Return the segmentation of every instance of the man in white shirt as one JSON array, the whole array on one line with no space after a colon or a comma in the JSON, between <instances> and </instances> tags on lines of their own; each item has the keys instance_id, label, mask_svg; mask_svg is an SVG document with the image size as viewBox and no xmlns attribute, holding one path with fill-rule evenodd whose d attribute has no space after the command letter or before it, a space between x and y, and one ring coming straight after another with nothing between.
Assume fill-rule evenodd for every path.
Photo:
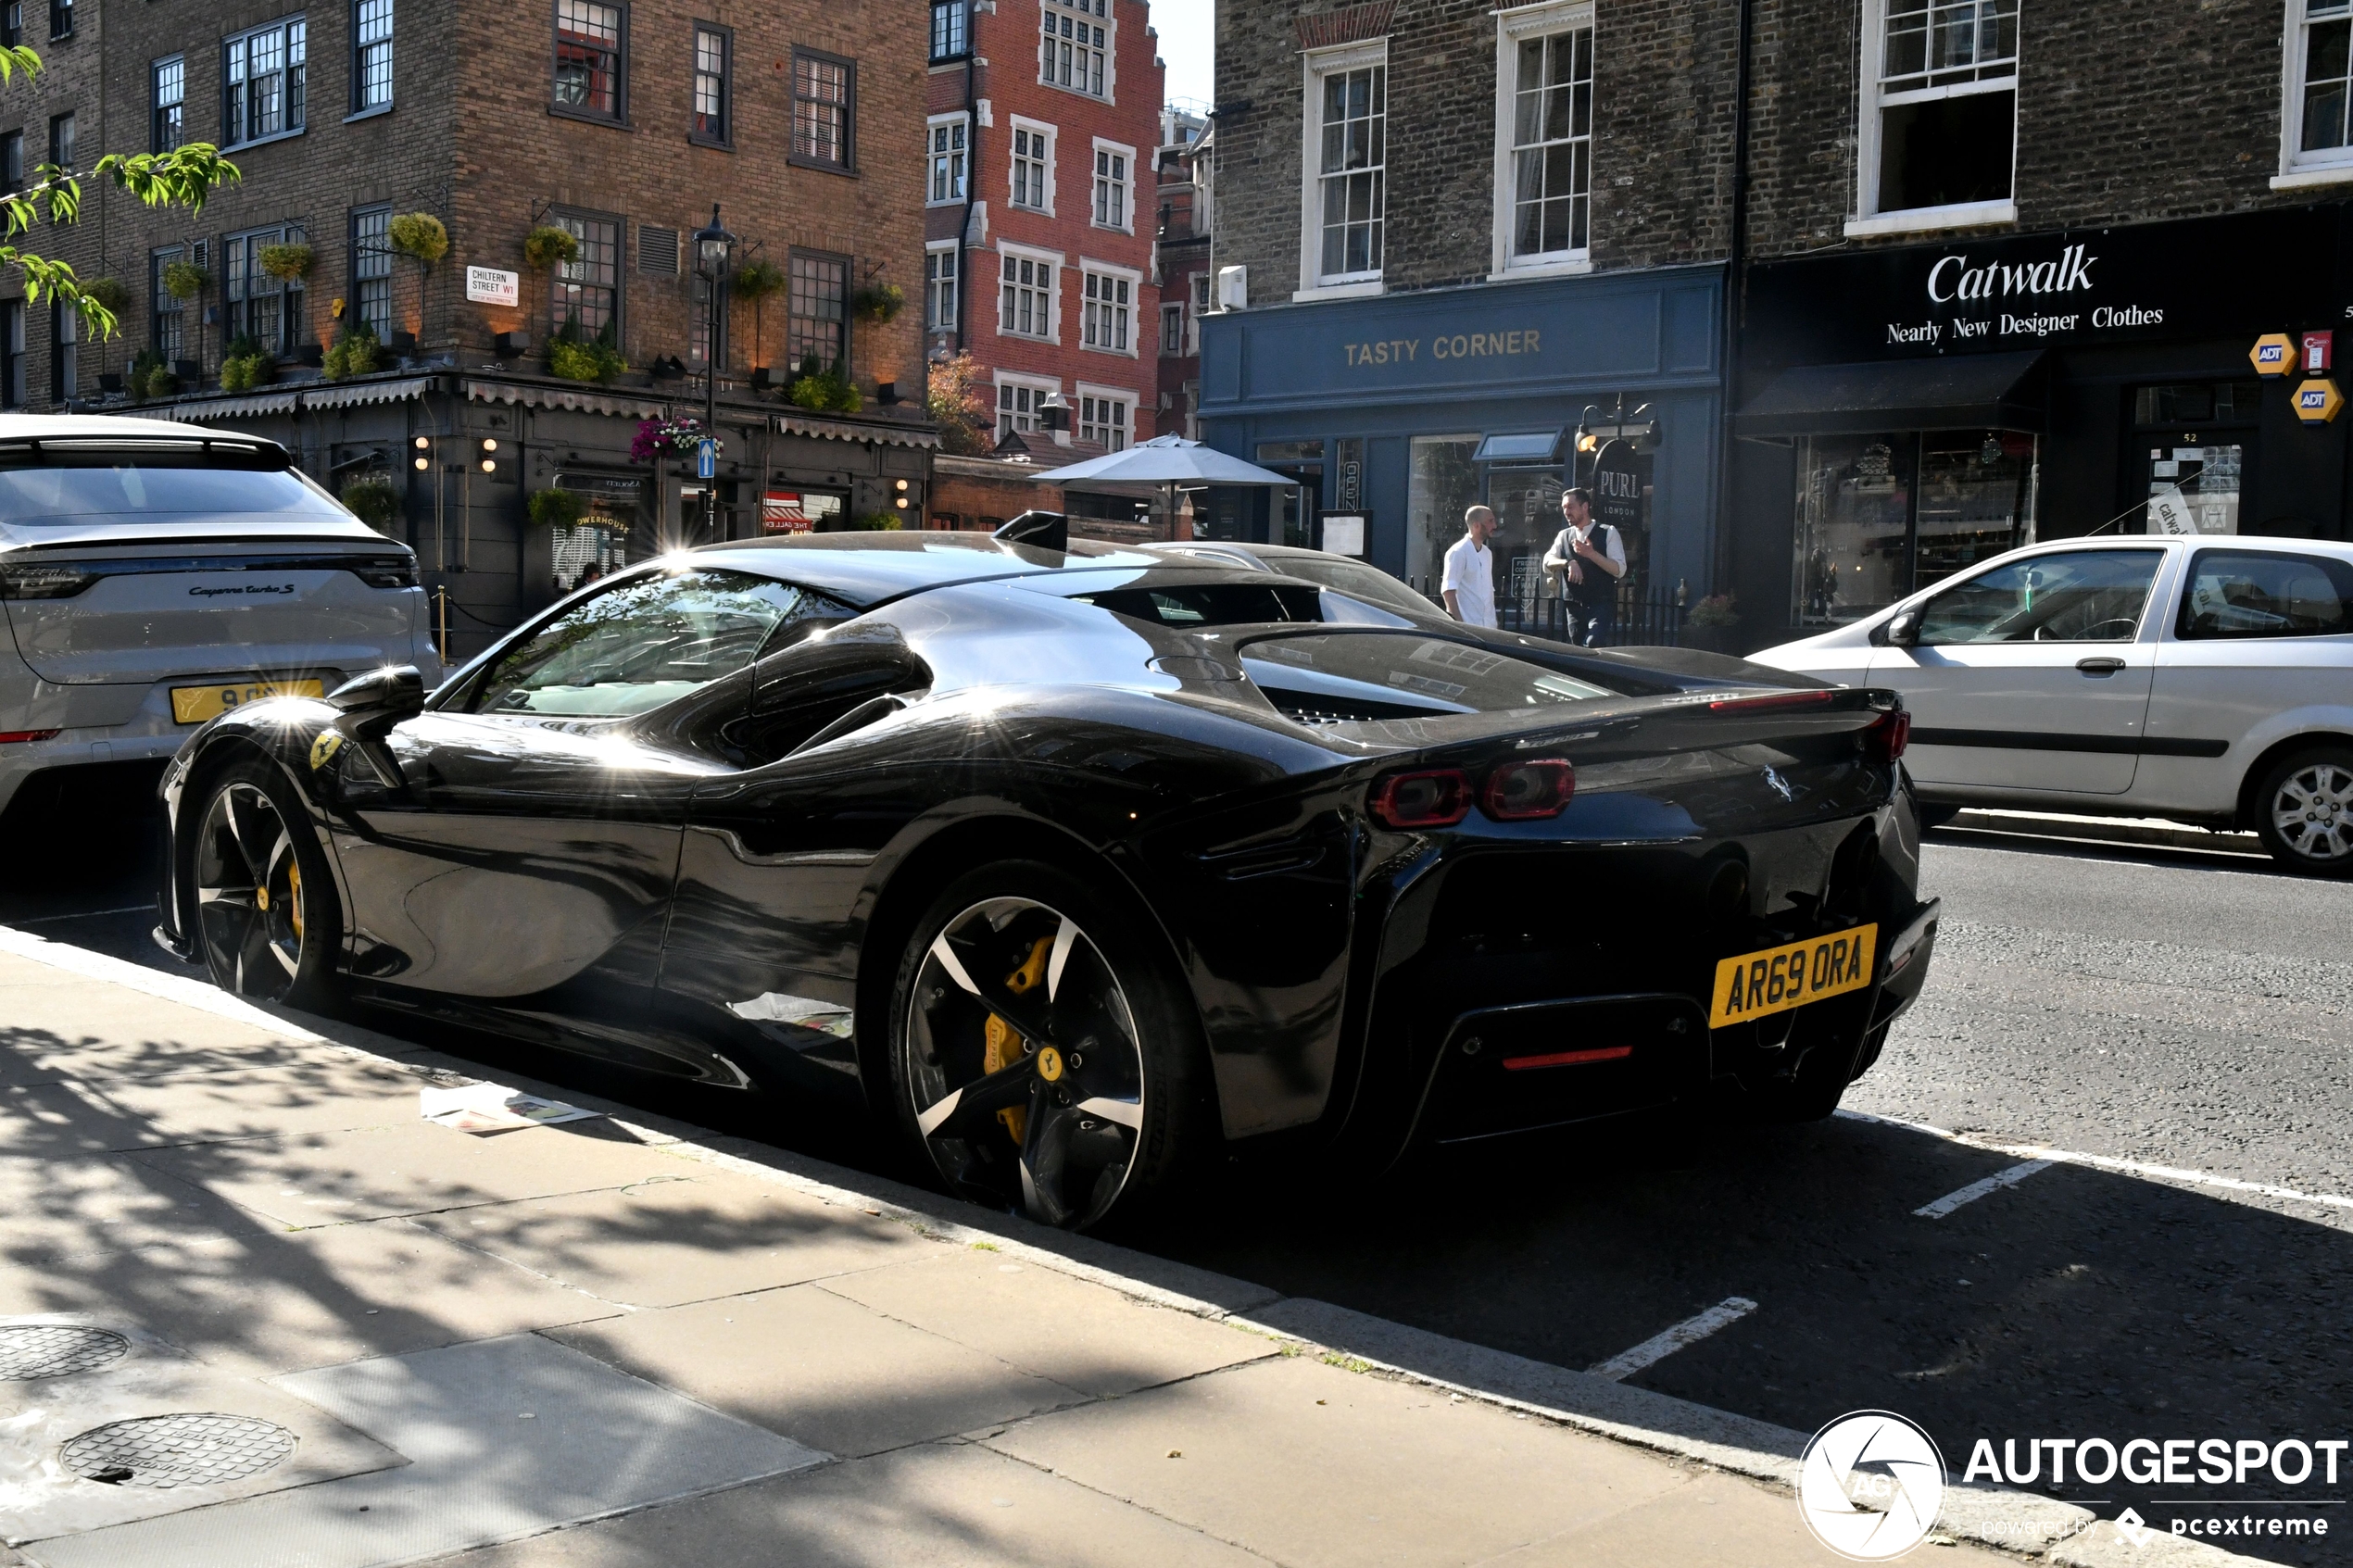
<instances>
[{"instance_id":1,"label":"man in white shirt","mask_svg":"<svg viewBox=\"0 0 2353 1568\"><path fill-rule=\"evenodd\" d=\"M1442 595L1446 609L1456 620L1471 625L1496 627L1492 557L1486 546L1496 526L1495 513L1486 506L1472 506L1465 515L1466 534L1446 551L1443 560Z\"/></svg>"},{"instance_id":2,"label":"man in white shirt","mask_svg":"<svg viewBox=\"0 0 2353 1568\"><path fill-rule=\"evenodd\" d=\"M1592 519L1591 491L1578 486L1563 493L1562 508L1565 524L1542 562L1547 577L1558 582L1568 609L1570 641L1588 646L1602 646L1614 632L1617 583L1628 569L1620 531Z\"/></svg>"}]
</instances>

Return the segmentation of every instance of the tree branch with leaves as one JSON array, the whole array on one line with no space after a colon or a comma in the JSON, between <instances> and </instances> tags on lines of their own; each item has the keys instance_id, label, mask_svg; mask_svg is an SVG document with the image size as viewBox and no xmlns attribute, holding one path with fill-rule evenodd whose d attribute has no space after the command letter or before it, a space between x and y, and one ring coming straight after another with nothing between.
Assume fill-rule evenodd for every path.
<instances>
[{"instance_id":1,"label":"tree branch with leaves","mask_svg":"<svg viewBox=\"0 0 2353 1568\"><path fill-rule=\"evenodd\" d=\"M6 213L5 233L0 233L0 274L12 267L22 273L28 305L50 295L74 306L90 333L101 339L115 336L120 321L110 291L96 286L107 280L82 281L69 263L36 253L16 243L37 224L69 225L80 220L84 195L77 175L53 163L43 163L27 188L0 196L0 210ZM150 207L182 207L196 214L218 187L241 180L241 172L210 144L194 142L162 154L104 155L90 168L90 178L107 180ZM24 46L0 46L0 83L12 82L19 71L30 79L43 69L37 52Z\"/></svg>"}]
</instances>

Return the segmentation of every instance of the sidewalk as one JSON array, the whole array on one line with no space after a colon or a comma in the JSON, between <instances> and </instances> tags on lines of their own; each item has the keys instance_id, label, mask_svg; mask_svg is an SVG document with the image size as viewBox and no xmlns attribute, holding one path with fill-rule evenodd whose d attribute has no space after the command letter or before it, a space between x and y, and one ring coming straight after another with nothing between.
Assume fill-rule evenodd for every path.
<instances>
[{"instance_id":1,"label":"sidewalk","mask_svg":"<svg viewBox=\"0 0 2353 1568\"><path fill-rule=\"evenodd\" d=\"M1839 1562L1805 1534L1791 1491L1799 1435L1036 1227L686 1127L616 1114L479 1137L421 1118L420 1089L466 1083L464 1064L354 1027L263 1013L206 987L0 928L0 1538L39 1568L351 1568L450 1557L471 1568L772 1564L1809 1564ZM1953 1489L1935 1564L2223 1562L2223 1553L2160 1537L2136 1552L2082 1511L2016 1494ZM150 1417L200 1418L233 1439L192 1447Z\"/></svg>"}]
</instances>

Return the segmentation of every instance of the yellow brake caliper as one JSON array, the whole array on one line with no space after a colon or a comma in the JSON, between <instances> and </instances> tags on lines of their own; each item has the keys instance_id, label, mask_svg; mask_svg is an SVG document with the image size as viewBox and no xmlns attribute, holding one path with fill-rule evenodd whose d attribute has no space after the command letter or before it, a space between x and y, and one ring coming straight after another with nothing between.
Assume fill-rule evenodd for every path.
<instances>
[{"instance_id":1,"label":"yellow brake caliper","mask_svg":"<svg viewBox=\"0 0 2353 1568\"><path fill-rule=\"evenodd\" d=\"M1009 1022L992 1012L985 1026L984 1073L994 1073L1014 1063L1027 1049L1024 1039ZM1026 961L1005 980L1007 989L1017 995L1024 995L1041 984L1052 939L1039 937ZM1026 1109L1017 1107L1000 1110L996 1115L1017 1145L1026 1135Z\"/></svg>"},{"instance_id":2,"label":"yellow brake caliper","mask_svg":"<svg viewBox=\"0 0 2353 1568\"><path fill-rule=\"evenodd\" d=\"M303 938L303 906L301 895L301 878L298 864L289 867L289 888L290 899L289 919L293 932L298 942Z\"/></svg>"}]
</instances>

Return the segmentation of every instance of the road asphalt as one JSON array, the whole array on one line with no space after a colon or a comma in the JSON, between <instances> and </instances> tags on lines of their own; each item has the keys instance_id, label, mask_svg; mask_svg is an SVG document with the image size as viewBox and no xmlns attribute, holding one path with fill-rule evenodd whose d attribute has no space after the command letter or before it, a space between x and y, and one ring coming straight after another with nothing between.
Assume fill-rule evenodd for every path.
<instances>
[{"instance_id":1,"label":"road asphalt","mask_svg":"<svg viewBox=\"0 0 2353 1568\"><path fill-rule=\"evenodd\" d=\"M1667 1340L1620 1384L1803 1432L1854 1409L1891 1409L1923 1424L1957 1472L1978 1445L2047 1439L2319 1441L2348 1435L2353 1361L2346 1322L2353 1188L2347 1044L2353 1044L2353 886L2300 881L2252 857L1959 831L1933 835L1924 869L1947 915L1930 989L1838 1119L1813 1126L1692 1136L1652 1125L1420 1158L1378 1184L1334 1186L1299 1171L1239 1167L1187 1218L1131 1240L1151 1254L1537 1368L1594 1368ZM744 1098L683 1093L561 1057L374 1020L482 1070L527 1073L749 1140L905 1176L892 1156L839 1129L803 1126ZM2251 1475L2245 1486L2053 1483L2045 1472L2032 1488L2112 1518L2127 1506L2158 1527L2226 1514L2326 1518L2328 1537L2227 1541L2271 1562L2353 1564L2353 1475L2333 1489ZM0 887L0 922L162 969L175 967L146 943L141 841L120 833L46 878Z\"/></svg>"}]
</instances>

